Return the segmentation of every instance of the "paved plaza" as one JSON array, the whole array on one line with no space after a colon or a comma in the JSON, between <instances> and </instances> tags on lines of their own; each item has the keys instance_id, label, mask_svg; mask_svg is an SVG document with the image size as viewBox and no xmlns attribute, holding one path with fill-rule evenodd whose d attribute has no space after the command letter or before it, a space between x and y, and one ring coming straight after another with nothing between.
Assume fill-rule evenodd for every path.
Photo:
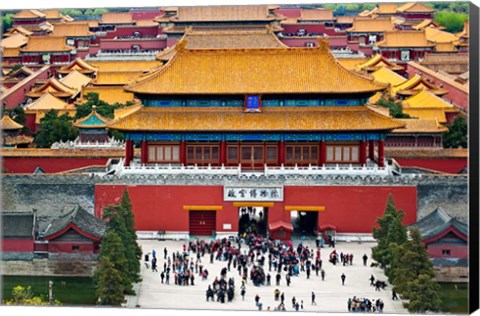
<instances>
[{"instance_id":1,"label":"paved plaza","mask_svg":"<svg viewBox=\"0 0 480 316\"><path fill-rule=\"evenodd\" d=\"M288 311L294 311L291 301L294 295L298 302L303 300L304 312L347 312L347 299L354 296L362 298L381 299L384 303L384 313L407 313L406 309L402 307L401 301L391 301L391 287L389 283L386 290L376 291L370 284L369 278L373 274L376 279L388 281L381 268L370 267L372 243L349 243L345 242L336 244L337 253L353 253L353 265L344 266L339 263L335 266L328 261L328 256L333 248L321 248L321 257L326 275L325 282L313 272L308 280L304 271L297 277L292 277L292 283L288 288L285 279L285 272L283 272L279 290L285 293L285 306ZM208 253L202 259L202 263L209 272L208 280L202 280L196 273L194 286L179 286L174 284L173 273L170 278L170 285L162 284L160 280L160 273L163 268L163 248L167 247L169 256L175 251L182 251L183 241L138 240L144 253L151 253L154 248L157 254L158 272L153 272L142 263L142 274L143 282L136 285L138 296L128 297L128 307L133 308L138 305L143 308L239 310L258 310L255 305L254 297L258 294L264 310L278 306L279 302L274 300L275 280L276 272L270 272L272 279L272 285L257 287L248 279L245 298L243 302L240 293L241 278L237 270L232 268L227 274L227 278L233 277L235 281L235 297L233 302L222 304L218 302L207 302L205 293L208 286L212 283L216 276L220 277L220 270L228 265L226 261L215 261L210 265ZM311 291L316 293L316 305L311 305ZM366 253L369 257L367 266L363 266L362 257ZM342 286L340 277L343 272L346 276L345 286ZM307 241L309 248L314 247L314 241ZM265 272L268 273L268 259L265 265Z\"/></svg>"}]
</instances>

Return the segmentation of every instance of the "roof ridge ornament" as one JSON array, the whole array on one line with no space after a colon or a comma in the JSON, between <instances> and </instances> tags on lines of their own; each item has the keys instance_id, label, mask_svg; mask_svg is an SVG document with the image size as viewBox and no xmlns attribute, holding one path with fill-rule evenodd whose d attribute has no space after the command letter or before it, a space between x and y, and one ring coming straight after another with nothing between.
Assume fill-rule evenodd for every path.
<instances>
[{"instance_id":1,"label":"roof ridge ornament","mask_svg":"<svg viewBox=\"0 0 480 316\"><path fill-rule=\"evenodd\" d=\"M176 44L176 51L179 52L184 52L186 49L186 39L184 38L180 39Z\"/></svg>"}]
</instances>

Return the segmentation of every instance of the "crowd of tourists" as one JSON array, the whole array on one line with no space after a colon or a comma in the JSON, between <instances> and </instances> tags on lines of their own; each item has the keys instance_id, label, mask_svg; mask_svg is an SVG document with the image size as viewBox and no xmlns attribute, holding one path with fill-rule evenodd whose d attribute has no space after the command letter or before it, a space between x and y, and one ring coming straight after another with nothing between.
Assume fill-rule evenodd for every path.
<instances>
[{"instance_id":1,"label":"crowd of tourists","mask_svg":"<svg viewBox=\"0 0 480 316\"><path fill-rule=\"evenodd\" d=\"M347 302L347 308L349 312L383 312L384 304L384 302L379 298L375 300L375 299L362 298L358 298L354 296L353 298L349 298Z\"/></svg>"}]
</instances>

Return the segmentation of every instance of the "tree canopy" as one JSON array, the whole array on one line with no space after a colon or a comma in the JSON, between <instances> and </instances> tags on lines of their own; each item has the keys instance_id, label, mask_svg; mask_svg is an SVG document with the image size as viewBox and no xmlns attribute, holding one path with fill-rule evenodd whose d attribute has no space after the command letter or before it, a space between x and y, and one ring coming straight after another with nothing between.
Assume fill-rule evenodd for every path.
<instances>
[{"instance_id":1,"label":"tree canopy","mask_svg":"<svg viewBox=\"0 0 480 316\"><path fill-rule=\"evenodd\" d=\"M468 133L468 129L466 120L460 116L454 120L452 124L448 126L448 132L444 133L443 140L443 146L446 148L456 148L460 147L464 148L468 148L468 141L467 137Z\"/></svg>"},{"instance_id":2,"label":"tree canopy","mask_svg":"<svg viewBox=\"0 0 480 316\"><path fill-rule=\"evenodd\" d=\"M58 116L58 111L54 110L49 110L46 114L40 121L40 127L35 137L35 142L38 147L45 148L49 148L54 143L60 141L66 141L73 140L77 137L79 132L77 128L73 126L73 119L68 113Z\"/></svg>"},{"instance_id":3,"label":"tree canopy","mask_svg":"<svg viewBox=\"0 0 480 316\"><path fill-rule=\"evenodd\" d=\"M6 305L29 305L42 306L49 305L49 302L40 296L35 296L31 290L31 286L24 287L19 285L12 289L12 299L4 301ZM55 305L62 305L57 299L52 302Z\"/></svg>"},{"instance_id":4,"label":"tree canopy","mask_svg":"<svg viewBox=\"0 0 480 316\"><path fill-rule=\"evenodd\" d=\"M386 98L382 98L376 103L381 106L389 109L389 113L391 117L396 118L410 118L410 115L403 113L402 105L401 102L396 101L392 98L384 99Z\"/></svg>"},{"instance_id":5,"label":"tree canopy","mask_svg":"<svg viewBox=\"0 0 480 316\"><path fill-rule=\"evenodd\" d=\"M457 33L462 31L464 26L464 22L468 19L468 13L459 13L453 12L449 10L444 10L446 11L441 11L437 13L435 17L435 21L439 23L441 26L445 27L445 31L452 33Z\"/></svg>"}]
</instances>

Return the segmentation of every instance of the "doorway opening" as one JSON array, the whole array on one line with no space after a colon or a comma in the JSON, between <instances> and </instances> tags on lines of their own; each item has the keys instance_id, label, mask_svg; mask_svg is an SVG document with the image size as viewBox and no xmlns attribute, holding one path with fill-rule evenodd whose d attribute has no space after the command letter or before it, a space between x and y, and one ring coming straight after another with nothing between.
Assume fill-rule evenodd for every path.
<instances>
[{"instance_id":1,"label":"doorway opening","mask_svg":"<svg viewBox=\"0 0 480 316\"><path fill-rule=\"evenodd\" d=\"M239 207L239 235L242 236L246 233L246 234L253 233L265 237L267 236L268 222L268 207L257 207L253 206L251 207Z\"/></svg>"},{"instance_id":2,"label":"doorway opening","mask_svg":"<svg viewBox=\"0 0 480 316\"><path fill-rule=\"evenodd\" d=\"M291 221L294 231L294 235L299 236L303 236L307 237L316 236L318 224L318 211L304 211L298 210L300 211L291 211Z\"/></svg>"}]
</instances>

